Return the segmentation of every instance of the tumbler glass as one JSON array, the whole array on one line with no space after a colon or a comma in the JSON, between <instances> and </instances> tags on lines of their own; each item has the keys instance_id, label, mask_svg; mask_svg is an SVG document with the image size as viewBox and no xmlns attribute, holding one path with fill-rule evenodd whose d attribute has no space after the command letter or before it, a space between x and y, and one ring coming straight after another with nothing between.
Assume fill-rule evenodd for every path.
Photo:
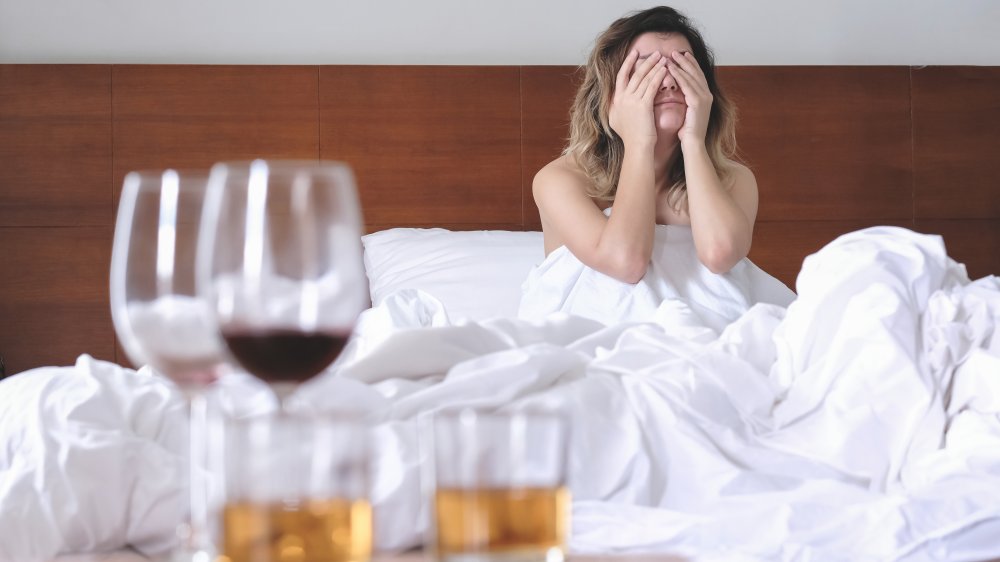
<instances>
[{"instance_id":1,"label":"tumbler glass","mask_svg":"<svg viewBox=\"0 0 1000 562\"><path fill-rule=\"evenodd\" d=\"M280 411L276 413L243 419L226 419L224 427L225 447L221 545L222 560L233 562L364 562L370 560L372 548L372 513L368 492L368 432L360 421L334 416L311 416Z\"/></svg>"},{"instance_id":2,"label":"tumbler glass","mask_svg":"<svg viewBox=\"0 0 1000 562\"><path fill-rule=\"evenodd\" d=\"M570 494L566 481L568 425L564 416L554 412L484 412L467 409L459 411L438 413L431 418L430 441L434 491L430 542L438 559L450 562L536 561L557 562L564 559L569 525Z\"/></svg>"}]
</instances>

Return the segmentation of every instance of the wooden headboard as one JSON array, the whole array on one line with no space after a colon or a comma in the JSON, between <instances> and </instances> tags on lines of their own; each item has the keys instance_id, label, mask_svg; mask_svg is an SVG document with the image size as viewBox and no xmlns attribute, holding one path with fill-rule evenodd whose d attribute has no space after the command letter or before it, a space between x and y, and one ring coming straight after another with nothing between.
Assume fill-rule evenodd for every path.
<instances>
[{"instance_id":1,"label":"wooden headboard","mask_svg":"<svg viewBox=\"0 0 1000 562\"><path fill-rule=\"evenodd\" d=\"M116 346L108 306L108 272L116 199L125 173L133 169L207 167L219 160L261 157L338 159L349 162L356 172L369 231L396 226L442 226L455 229L539 229L539 219L529 191L534 171L558 154L564 143L569 104L578 75L574 67L22 65L0 65L0 350L9 373L37 366L70 364L79 353L125 362ZM893 224L943 234L953 256L967 264L972 277L1000 272L1000 104L1000 67L722 67L720 80L741 111L738 136L745 158L757 174L761 203L751 258L791 286L804 257L841 233L872 225Z\"/></svg>"}]
</instances>

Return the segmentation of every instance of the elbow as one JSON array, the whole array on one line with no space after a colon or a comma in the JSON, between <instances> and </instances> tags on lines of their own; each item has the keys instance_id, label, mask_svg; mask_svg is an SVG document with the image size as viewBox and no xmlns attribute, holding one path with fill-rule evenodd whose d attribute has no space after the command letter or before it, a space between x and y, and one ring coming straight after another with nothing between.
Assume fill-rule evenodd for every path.
<instances>
[{"instance_id":1,"label":"elbow","mask_svg":"<svg viewBox=\"0 0 1000 562\"><path fill-rule=\"evenodd\" d=\"M648 265L648 262L635 265L622 270L621 275L618 279L629 284L636 284L643 279L646 273Z\"/></svg>"},{"instance_id":2,"label":"elbow","mask_svg":"<svg viewBox=\"0 0 1000 562\"><path fill-rule=\"evenodd\" d=\"M607 245L602 247L595 248L595 251L586 254L579 260L592 269L621 282L629 284L635 284L642 280L646 273L650 263L651 255L651 248Z\"/></svg>"},{"instance_id":3,"label":"elbow","mask_svg":"<svg viewBox=\"0 0 1000 562\"><path fill-rule=\"evenodd\" d=\"M731 245L718 243L703 251L698 252L699 261L714 274L723 274L728 272L741 260L746 256L746 252L740 252Z\"/></svg>"},{"instance_id":4,"label":"elbow","mask_svg":"<svg viewBox=\"0 0 1000 562\"><path fill-rule=\"evenodd\" d=\"M649 263L649 258L641 255L635 255L623 254L618 257L606 273L610 276L625 283L631 284L635 284L642 280L646 273Z\"/></svg>"}]
</instances>

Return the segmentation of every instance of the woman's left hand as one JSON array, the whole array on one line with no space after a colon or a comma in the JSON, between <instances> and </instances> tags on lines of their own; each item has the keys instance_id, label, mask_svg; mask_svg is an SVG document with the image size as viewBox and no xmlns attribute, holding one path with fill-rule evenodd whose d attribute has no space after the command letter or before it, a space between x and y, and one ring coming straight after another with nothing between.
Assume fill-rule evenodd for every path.
<instances>
[{"instance_id":1,"label":"woman's left hand","mask_svg":"<svg viewBox=\"0 0 1000 562\"><path fill-rule=\"evenodd\" d=\"M694 56L689 52L674 51L670 56L667 67L668 71L680 87L684 95L687 108L684 122L678 133L682 146L689 143L699 143L704 144L706 136L713 96L710 90L703 72Z\"/></svg>"}]
</instances>

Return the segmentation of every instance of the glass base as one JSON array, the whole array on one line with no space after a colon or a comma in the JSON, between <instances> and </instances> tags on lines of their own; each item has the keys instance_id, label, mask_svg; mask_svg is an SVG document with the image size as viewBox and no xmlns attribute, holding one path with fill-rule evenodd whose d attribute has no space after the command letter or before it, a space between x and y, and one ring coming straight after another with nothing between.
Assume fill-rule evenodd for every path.
<instances>
[{"instance_id":1,"label":"glass base","mask_svg":"<svg viewBox=\"0 0 1000 562\"><path fill-rule=\"evenodd\" d=\"M208 544L204 537L199 532L198 534L192 533L192 527L190 523L183 523L178 526L177 530L178 544L163 561L166 562L215 562L216 556L214 545Z\"/></svg>"},{"instance_id":2,"label":"glass base","mask_svg":"<svg viewBox=\"0 0 1000 562\"><path fill-rule=\"evenodd\" d=\"M172 551L166 559L167 562L214 562L215 558L215 554L207 549L200 549L188 547L178 547Z\"/></svg>"},{"instance_id":3,"label":"glass base","mask_svg":"<svg viewBox=\"0 0 1000 562\"><path fill-rule=\"evenodd\" d=\"M490 552L484 551L457 553L438 553L436 559L441 562L564 562L565 556L563 549L554 547L546 550L531 550L499 551Z\"/></svg>"}]
</instances>

